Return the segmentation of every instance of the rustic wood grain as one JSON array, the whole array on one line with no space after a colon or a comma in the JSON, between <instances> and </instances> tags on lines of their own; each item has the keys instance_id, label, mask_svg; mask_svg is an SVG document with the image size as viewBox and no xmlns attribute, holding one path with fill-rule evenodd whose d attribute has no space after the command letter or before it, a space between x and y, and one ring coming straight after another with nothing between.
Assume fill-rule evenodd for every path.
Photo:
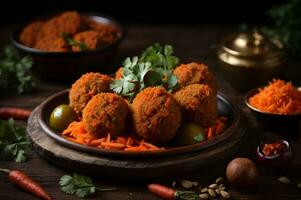
<instances>
[{"instance_id":1,"label":"rustic wood grain","mask_svg":"<svg viewBox=\"0 0 301 200\"><path fill-rule=\"evenodd\" d=\"M248 137L236 156L246 156L255 160L255 150L260 141L272 138L283 137L264 130L259 126L254 117L243 104L243 94L233 90L223 79L221 74L218 73L218 67L216 59L216 46L220 38L234 29L233 27L212 25L204 26L164 26L166 25L154 26L133 25L128 27L128 34L121 46L111 66L118 66L123 58L127 56L132 56L138 53L144 48L154 42L162 42L174 45L176 54L180 56L184 62L191 61L202 61L208 64L218 78L221 91L225 93L229 96L233 103L239 105L244 112L247 120L248 133ZM297 200L301 199L301 191L296 187L296 183L301 182L301 141L299 135L295 137L288 137L293 143L295 152L295 158L290 169L282 173L272 172L263 168L258 164L260 171L260 175L256 186L244 189L228 187L234 199L249 200L264 200L268 199L277 200ZM73 173L55 166L44 160L33 151L29 149L27 162L19 164L7 161L0 161L0 166L4 168L17 169L23 170L44 186L47 191L52 195L53 199L65 200L70 199L79 199L75 197L67 195L60 191L58 184L59 178L65 173ZM137 182L108 179L100 177L94 179L97 186L108 186L113 185L118 187L118 191L110 192L98 193L90 199L114 200L151 200L160 199L147 192L145 188L146 182ZM0 106L17 106L33 109L47 97L56 92L69 87L68 85L59 85L40 81L36 91L31 94L21 95L16 95L12 93L0 93ZM225 175L225 168L229 158L210 167L174 176L165 176L151 181L171 185L174 180L178 182L183 179L189 179L198 181L202 185L207 185L214 181L216 177ZM8 181L6 176L1 174L0 177L0 199L11 200L22 200L35 199L33 196L16 187ZM0 44L3 45L9 42L9 34L13 27L0 27ZM285 185L278 183L277 178L282 175L286 175L291 178L294 184ZM292 133L283 133L287 136L293 135Z\"/></svg>"}]
</instances>

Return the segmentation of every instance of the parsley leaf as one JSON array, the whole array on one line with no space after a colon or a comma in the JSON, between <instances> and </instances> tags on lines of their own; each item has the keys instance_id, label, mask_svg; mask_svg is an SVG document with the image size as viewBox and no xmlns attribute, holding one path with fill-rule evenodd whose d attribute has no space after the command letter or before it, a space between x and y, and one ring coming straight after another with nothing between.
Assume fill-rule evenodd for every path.
<instances>
[{"instance_id":1,"label":"parsley leaf","mask_svg":"<svg viewBox=\"0 0 301 200\"><path fill-rule=\"evenodd\" d=\"M77 174L73 174L73 176L67 175L62 176L60 179L59 183L61 187L62 191L68 194L72 194L77 196L81 198L84 198L89 196L95 193L96 190L103 191L109 191L116 190L116 188L99 188L94 185L92 179L89 177Z\"/></svg>"},{"instance_id":2,"label":"parsley leaf","mask_svg":"<svg viewBox=\"0 0 301 200\"><path fill-rule=\"evenodd\" d=\"M194 136L193 140L194 138L194 141L199 142L203 141L204 139L204 135L201 133L197 134L199 135Z\"/></svg>"},{"instance_id":3,"label":"parsley leaf","mask_svg":"<svg viewBox=\"0 0 301 200\"><path fill-rule=\"evenodd\" d=\"M79 48L81 51L88 50L88 49L85 43L81 42L78 42L73 39L68 33L63 32L62 31L60 35L62 39L66 42L68 46L72 47L73 46L79 47Z\"/></svg>"},{"instance_id":4,"label":"parsley leaf","mask_svg":"<svg viewBox=\"0 0 301 200\"><path fill-rule=\"evenodd\" d=\"M16 162L22 162L26 160L25 154L25 150L26 150L28 145L28 141L26 135L25 129L20 127L16 127L14 124L14 119L10 119L7 121L0 120L0 156L1 160L13 160Z\"/></svg>"},{"instance_id":5,"label":"parsley leaf","mask_svg":"<svg viewBox=\"0 0 301 200\"><path fill-rule=\"evenodd\" d=\"M170 93L178 87L177 78L172 74L172 70L178 65L179 59L173 55L173 50L172 46L168 45L161 46L161 45L157 43L144 50L142 54L138 57L136 56L132 58L126 58L123 63L123 71L122 78L118 80L113 81L110 86L113 91L123 96L128 98L130 100L134 98L136 94L142 90L147 87L158 86L164 86Z\"/></svg>"},{"instance_id":6,"label":"parsley leaf","mask_svg":"<svg viewBox=\"0 0 301 200\"><path fill-rule=\"evenodd\" d=\"M33 65L33 61L31 57L30 56L26 56L22 58L16 53L14 48L11 46L6 46L0 59L0 90L17 90L19 94L20 93L23 93L31 90L35 85L35 84L29 72L29 70L32 66Z\"/></svg>"}]
</instances>

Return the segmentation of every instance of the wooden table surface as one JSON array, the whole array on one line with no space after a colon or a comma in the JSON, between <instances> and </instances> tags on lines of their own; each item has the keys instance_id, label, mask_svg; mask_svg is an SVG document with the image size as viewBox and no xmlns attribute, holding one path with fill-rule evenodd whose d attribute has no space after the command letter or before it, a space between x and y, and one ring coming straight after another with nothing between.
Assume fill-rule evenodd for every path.
<instances>
[{"instance_id":1,"label":"wooden table surface","mask_svg":"<svg viewBox=\"0 0 301 200\"><path fill-rule=\"evenodd\" d=\"M245 156L255 160L255 151L258 144L265 139L279 137L279 136L263 130L257 123L255 119L243 104L243 94L232 89L222 78L221 74L219 74L216 56L216 47L221 37L234 30L234 27L213 25L207 26L173 26L131 25L127 26L128 32L127 36L121 45L114 60L114 66L118 66L121 60L127 56L137 55L144 48L155 42L168 43L174 46L176 53L183 62L190 61L199 61L207 63L217 76L220 87L220 91L225 93L231 100L235 104L241 108L246 118L245 126L248 126L247 137L243 142L241 149L236 156ZM259 166L260 173L257 185L243 189L228 187L233 199L257 200L261 199L286 200L292 199L301 200L301 188L297 188L296 184L301 182L301 148L300 137L292 139L295 151L295 158L290 169L280 173L272 172ZM119 200L124 200L128 199L137 200L153 200L159 199L146 191L145 184L148 182L157 182L168 185L171 185L173 181L179 182L181 180L185 179L197 181L202 185L207 185L213 182L218 176L225 176L225 169L227 164L231 158L225 158L225 160L210 167L206 168L202 168L196 171L167 177L163 177L153 180L135 181L102 179L101 177L93 178L97 186L118 186L117 191L111 192L99 192L88 199ZM59 168L50 164L39 157L33 150L28 150L28 161L21 163L16 163L9 161L0 161L0 168L18 169L25 172L40 183L51 195L55 199L61 200L66 199L78 199L74 196L66 195L61 191L58 183L61 176L70 172ZM36 90L32 94L18 95L14 94L0 93L0 106L16 106L32 109L44 100L48 96L70 86L44 82L40 81ZM0 199L11 200L15 199L22 200L35 199L32 195L27 193L10 183L5 175L0 174ZM10 34L13 27L0 27L0 43L1 47L8 43ZM294 184L283 185L278 182L277 178L284 175L289 176Z\"/></svg>"}]
</instances>

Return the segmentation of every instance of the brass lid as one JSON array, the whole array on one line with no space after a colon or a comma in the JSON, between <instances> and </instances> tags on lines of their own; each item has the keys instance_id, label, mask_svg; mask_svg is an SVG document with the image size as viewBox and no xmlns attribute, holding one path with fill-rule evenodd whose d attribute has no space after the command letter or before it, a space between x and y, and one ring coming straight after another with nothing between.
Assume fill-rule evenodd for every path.
<instances>
[{"instance_id":1,"label":"brass lid","mask_svg":"<svg viewBox=\"0 0 301 200\"><path fill-rule=\"evenodd\" d=\"M283 44L278 40L274 38L270 38L255 30L248 32L242 32L238 34L233 34L226 37L223 39L219 53L219 58L223 61L229 64L233 65L249 67L254 67L258 66L265 67L269 67L281 64L287 59L286 52Z\"/></svg>"}]
</instances>

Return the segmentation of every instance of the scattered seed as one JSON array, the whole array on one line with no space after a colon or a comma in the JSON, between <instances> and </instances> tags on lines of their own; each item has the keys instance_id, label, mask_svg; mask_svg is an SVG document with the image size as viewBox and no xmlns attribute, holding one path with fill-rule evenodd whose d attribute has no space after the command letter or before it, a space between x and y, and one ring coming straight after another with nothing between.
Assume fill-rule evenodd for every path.
<instances>
[{"instance_id":1,"label":"scattered seed","mask_svg":"<svg viewBox=\"0 0 301 200\"><path fill-rule=\"evenodd\" d=\"M212 184L208 186L210 187L208 188L214 189L218 187L218 185L216 184Z\"/></svg>"},{"instance_id":2,"label":"scattered seed","mask_svg":"<svg viewBox=\"0 0 301 200\"><path fill-rule=\"evenodd\" d=\"M215 189L215 191L219 196L220 194L220 189Z\"/></svg>"},{"instance_id":3,"label":"scattered seed","mask_svg":"<svg viewBox=\"0 0 301 200\"><path fill-rule=\"evenodd\" d=\"M193 186L197 187L199 183L195 181L191 183L193 184Z\"/></svg>"},{"instance_id":4,"label":"scattered seed","mask_svg":"<svg viewBox=\"0 0 301 200\"><path fill-rule=\"evenodd\" d=\"M215 182L216 184L220 184L224 182L224 178L222 177L218 177L220 178L217 178Z\"/></svg>"},{"instance_id":5,"label":"scattered seed","mask_svg":"<svg viewBox=\"0 0 301 200\"><path fill-rule=\"evenodd\" d=\"M204 188L200 191L203 193L207 192L208 190L208 188Z\"/></svg>"},{"instance_id":6,"label":"scattered seed","mask_svg":"<svg viewBox=\"0 0 301 200\"><path fill-rule=\"evenodd\" d=\"M211 197L215 197L216 195L217 194L213 191L215 190L209 189L208 188L208 192Z\"/></svg>"},{"instance_id":7,"label":"scattered seed","mask_svg":"<svg viewBox=\"0 0 301 200\"><path fill-rule=\"evenodd\" d=\"M278 180L279 181L284 184L289 184L291 182L290 179L284 176L283 177L279 177Z\"/></svg>"},{"instance_id":8,"label":"scattered seed","mask_svg":"<svg viewBox=\"0 0 301 200\"><path fill-rule=\"evenodd\" d=\"M230 193L229 193L225 191L220 191L222 197L226 199L229 199L231 197Z\"/></svg>"},{"instance_id":9,"label":"scattered seed","mask_svg":"<svg viewBox=\"0 0 301 200\"><path fill-rule=\"evenodd\" d=\"M301 188L301 182L299 183L298 183L297 187L300 188Z\"/></svg>"},{"instance_id":10,"label":"scattered seed","mask_svg":"<svg viewBox=\"0 0 301 200\"><path fill-rule=\"evenodd\" d=\"M192 181L186 180L182 180L181 183L182 187L183 187L188 189L193 187L194 186Z\"/></svg>"},{"instance_id":11,"label":"scattered seed","mask_svg":"<svg viewBox=\"0 0 301 200\"><path fill-rule=\"evenodd\" d=\"M175 187L176 185L176 181L173 181L172 183L172 187Z\"/></svg>"},{"instance_id":12,"label":"scattered seed","mask_svg":"<svg viewBox=\"0 0 301 200\"><path fill-rule=\"evenodd\" d=\"M202 194L201 194L198 196L202 199L206 199L210 196L206 193Z\"/></svg>"},{"instance_id":13,"label":"scattered seed","mask_svg":"<svg viewBox=\"0 0 301 200\"><path fill-rule=\"evenodd\" d=\"M223 191L227 188L223 187L220 187L219 190L221 191Z\"/></svg>"}]
</instances>

